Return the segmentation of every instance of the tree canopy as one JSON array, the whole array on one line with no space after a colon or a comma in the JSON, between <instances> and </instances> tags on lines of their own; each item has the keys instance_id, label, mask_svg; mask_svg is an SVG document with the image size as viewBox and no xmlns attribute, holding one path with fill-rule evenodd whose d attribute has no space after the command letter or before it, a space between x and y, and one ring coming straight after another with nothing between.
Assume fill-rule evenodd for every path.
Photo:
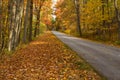
<instances>
[{"instance_id":1,"label":"tree canopy","mask_svg":"<svg viewBox=\"0 0 120 80\"><path fill-rule=\"evenodd\" d=\"M120 1L118 0L58 0L58 2L56 6L57 10L56 11L56 30L58 29L65 32L69 34L71 34L79 36L79 33L82 33L82 37L86 37L87 38L100 40L107 41L119 41L120 39L120 18L119 20L120 12ZM81 25L79 26L81 30L78 30L78 25ZM79 23L78 21L79 18ZM78 12L79 10L79 14ZM77 15L79 16L76 16Z\"/></svg>"}]
</instances>

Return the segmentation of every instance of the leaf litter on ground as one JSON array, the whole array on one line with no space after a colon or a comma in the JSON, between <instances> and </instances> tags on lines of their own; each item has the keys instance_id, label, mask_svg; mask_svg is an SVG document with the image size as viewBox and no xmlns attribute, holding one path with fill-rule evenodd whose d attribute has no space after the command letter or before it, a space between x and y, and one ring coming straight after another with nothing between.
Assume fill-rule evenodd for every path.
<instances>
[{"instance_id":1,"label":"leaf litter on ground","mask_svg":"<svg viewBox=\"0 0 120 80\"><path fill-rule=\"evenodd\" d=\"M23 48L19 50L10 57L8 55L7 57L5 56L0 62L0 80L103 80L103 78L98 74L83 60L73 51L67 47L60 41L50 32L46 32L46 33L42 35L35 40L33 41L24 48Z\"/></svg>"}]
</instances>

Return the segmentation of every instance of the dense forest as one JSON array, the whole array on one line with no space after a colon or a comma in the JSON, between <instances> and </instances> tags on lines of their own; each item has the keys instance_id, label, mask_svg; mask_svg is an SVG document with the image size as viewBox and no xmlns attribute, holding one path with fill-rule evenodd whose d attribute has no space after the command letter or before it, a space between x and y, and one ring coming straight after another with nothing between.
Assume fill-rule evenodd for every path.
<instances>
[{"instance_id":1,"label":"dense forest","mask_svg":"<svg viewBox=\"0 0 120 80\"><path fill-rule=\"evenodd\" d=\"M79 36L86 38L97 40L106 41L110 41L114 43L120 43L120 1L118 0L58 0L58 2L56 6L56 23L53 25L56 25L55 29L58 30L65 32L72 35Z\"/></svg>"},{"instance_id":2,"label":"dense forest","mask_svg":"<svg viewBox=\"0 0 120 80\"><path fill-rule=\"evenodd\" d=\"M52 4L52 1L50 0L0 0L0 52L4 51L2 50L12 51L16 49L19 45L25 43L25 44L29 42L39 35L43 30L41 30L46 28L45 25L49 25L52 17L51 18L51 13L52 9L50 8Z\"/></svg>"}]
</instances>

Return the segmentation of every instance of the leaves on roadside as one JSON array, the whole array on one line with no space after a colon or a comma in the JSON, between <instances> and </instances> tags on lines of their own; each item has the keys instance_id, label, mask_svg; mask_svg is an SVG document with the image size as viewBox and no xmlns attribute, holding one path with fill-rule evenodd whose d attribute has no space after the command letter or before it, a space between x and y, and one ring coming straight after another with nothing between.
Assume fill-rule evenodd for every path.
<instances>
[{"instance_id":1,"label":"leaves on roadside","mask_svg":"<svg viewBox=\"0 0 120 80\"><path fill-rule=\"evenodd\" d=\"M83 60L79 58L77 54L70 49L68 48L53 35L49 32L47 32L41 36L36 40L32 42L27 46L24 48L19 50L14 54L10 57L5 57L0 64L0 80L101 80L101 77L97 74L95 73L93 69L90 68Z\"/></svg>"}]
</instances>

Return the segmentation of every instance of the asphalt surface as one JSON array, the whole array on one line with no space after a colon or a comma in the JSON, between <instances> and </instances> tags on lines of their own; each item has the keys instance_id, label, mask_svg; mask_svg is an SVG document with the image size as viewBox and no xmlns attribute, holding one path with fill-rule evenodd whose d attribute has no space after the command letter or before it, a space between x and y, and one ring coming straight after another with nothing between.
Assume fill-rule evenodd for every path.
<instances>
[{"instance_id":1,"label":"asphalt surface","mask_svg":"<svg viewBox=\"0 0 120 80\"><path fill-rule=\"evenodd\" d=\"M120 48L110 46L94 42L86 40L79 38L73 37L59 32L53 31L52 32L55 36L56 34L56 38L57 36L61 41L67 45L73 50L76 52L90 64L101 74L105 76L108 80L120 80Z\"/></svg>"}]
</instances>

